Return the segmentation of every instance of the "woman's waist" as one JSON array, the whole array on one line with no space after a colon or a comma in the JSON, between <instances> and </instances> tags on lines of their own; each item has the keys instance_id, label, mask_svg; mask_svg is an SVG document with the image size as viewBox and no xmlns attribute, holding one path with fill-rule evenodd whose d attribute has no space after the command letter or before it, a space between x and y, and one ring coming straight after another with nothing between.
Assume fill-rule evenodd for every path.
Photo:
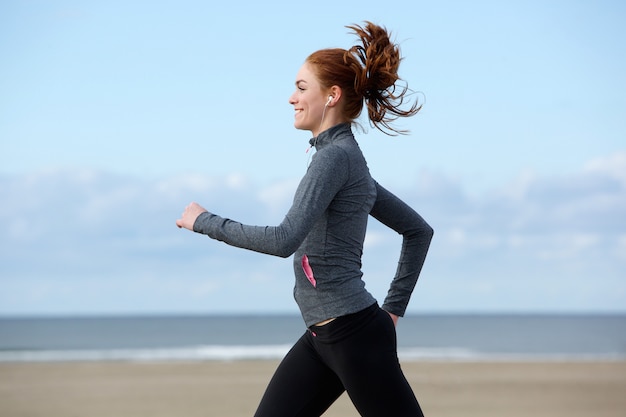
<instances>
[{"instance_id":1,"label":"woman's waist","mask_svg":"<svg viewBox=\"0 0 626 417\"><path fill-rule=\"evenodd\" d=\"M321 327L326 325L330 323L336 319L335 317L333 318L329 318L331 319L324 320L313 325L313 327Z\"/></svg>"},{"instance_id":2,"label":"woman's waist","mask_svg":"<svg viewBox=\"0 0 626 417\"><path fill-rule=\"evenodd\" d=\"M326 342L337 341L350 334L356 331L360 328L365 325L377 314L380 309L377 302L373 302L369 306L362 308L355 312L347 314L331 319L326 320L318 324L309 327L309 329L316 337L322 343Z\"/></svg>"},{"instance_id":3,"label":"woman's waist","mask_svg":"<svg viewBox=\"0 0 626 417\"><path fill-rule=\"evenodd\" d=\"M366 290L363 288L359 290L341 294L326 292L312 292L307 290L299 291L296 288L294 295L307 327L318 326L324 327L344 317L360 311L376 303L376 299Z\"/></svg>"}]
</instances>

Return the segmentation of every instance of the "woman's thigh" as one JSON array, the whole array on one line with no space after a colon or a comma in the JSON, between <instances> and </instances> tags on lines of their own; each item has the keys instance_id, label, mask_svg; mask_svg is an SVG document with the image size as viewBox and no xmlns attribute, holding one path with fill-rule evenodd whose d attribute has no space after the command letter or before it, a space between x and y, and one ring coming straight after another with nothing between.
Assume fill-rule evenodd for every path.
<instances>
[{"instance_id":1,"label":"woman's thigh","mask_svg":"<svg viewBox=\"0 0 626 417\"><path fill-rule=\"evenodd\" d=\"M310 332L306 332L298 341L285 357L277 369L268 386L254 417L320 417L329 407L344 392L344 387L335 373L322 362L312 345Z\"/></svg>"},{"instance_id":2,"label":"woman's thigh","mask_svg":"<svg viewBox=\"0 0 626 417\"><path fill-rule=\"evenodd\" d=\"M386 311L380 310L375 317L357 332L343 339L332 346L332 352L323 352L334 371L338 374L354 405L362 416L375 417L418 417L423 415L417 400L401 369L397 356L396 334L393 322Z\"/></svg>"}]
</instances>

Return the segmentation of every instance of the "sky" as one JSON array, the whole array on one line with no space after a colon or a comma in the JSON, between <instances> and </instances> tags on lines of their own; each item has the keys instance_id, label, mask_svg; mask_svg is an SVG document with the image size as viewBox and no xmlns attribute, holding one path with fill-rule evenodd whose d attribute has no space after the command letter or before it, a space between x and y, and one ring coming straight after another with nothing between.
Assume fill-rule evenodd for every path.
<instances>
[{"instance_id":1,"label":"sky","mask_svg":"<svg viewBox=\"0 0 626 417\"><path fill-rule=\"evenodd\" d=\"M325 47L349 48L356 40L345 26L369 20L389 28L403 55L400 73L424 108L415 117L399 121L397 127L410 130L409 136L387 137L362 120L355 132L374 178L413 206L435 228L435 237L407 312L413 312L626 313L626 42L626 4L619 1L398 1L384 8L379 1L258 2L150 1L109 1L105 2L9 0L0 3L0 290L0 315L187 314L281 312L295 313L292 261L233 248L175 227L174 222L189 201L196 201L216 213L248 224L275 225L281 221L308 163L308 133L293 128L293 108L288 104L297 71L308 54ZM399 236L371 220L362 263L367 287L381 302L394 273L401 242Z\"/></svg>"}]
</instances>

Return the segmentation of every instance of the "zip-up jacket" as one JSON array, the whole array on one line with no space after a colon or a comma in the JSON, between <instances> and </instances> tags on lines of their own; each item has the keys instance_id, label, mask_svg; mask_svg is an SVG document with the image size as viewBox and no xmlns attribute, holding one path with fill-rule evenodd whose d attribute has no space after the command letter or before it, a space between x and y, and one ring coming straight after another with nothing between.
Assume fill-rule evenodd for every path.
<instances>
[{"instance_id":1,"label":"zip-up jacket","mask_svg":"<svg viewBox=\"0 0 626 417\"><path fill-rule=\"evenodd\" d=\"M295 254L293 261L295 276L294 296L307 327L326 320L357 312L377 302L365 288L361 270L361 259L369 214L403 236L398 266L382 308L398 316L403 316L420 273L433 235L433 230L417 212L372 179L365 160L347 122L328 129L309 142L317 149L309 166L296 191L292 205L279 226L250 226L207 212L200 215L194 223L193 230L230 245L285 258Z\"/></svg>"}]
</instances>

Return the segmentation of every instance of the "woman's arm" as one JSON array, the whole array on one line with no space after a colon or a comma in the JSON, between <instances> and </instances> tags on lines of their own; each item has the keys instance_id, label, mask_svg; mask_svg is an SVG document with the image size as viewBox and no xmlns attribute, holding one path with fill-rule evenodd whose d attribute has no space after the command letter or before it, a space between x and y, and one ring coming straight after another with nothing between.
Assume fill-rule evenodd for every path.
<instances>
[{"instance_id":1,"label":"woman's arm","mask_svg":"<svg viewBox=\"0 0 626 417\"><path fill-rule=\"evenodd\" d=\"M400 199L377 183L377 199L370 213L373 217L403 236L402 246L397 271L391 283L389 290L382 307L386 311L397 316L403 316L414 288L416 284L427 254L434 231L419 214Z\"/></svg>"},{"instance_id":2,"label":"woman's arm","mask_svg":"<svg viewBox=\"0 0 626 417\"><path fill-rule=\"evenodd\" d=\"M196 203L191 203L185 210L181 218L176 221L177 226L200 233L233 246L282 257L289 257L297 250L315 224L325 211L338 191L344 184L348 175L348 165L345 161L346 155L342 152L320 152L316 153L306 174L301 181L295 193L293 204L281 223L277 226L260 226L246 225L236 221L213 214Z\"/></svg>"}]
</instances>

